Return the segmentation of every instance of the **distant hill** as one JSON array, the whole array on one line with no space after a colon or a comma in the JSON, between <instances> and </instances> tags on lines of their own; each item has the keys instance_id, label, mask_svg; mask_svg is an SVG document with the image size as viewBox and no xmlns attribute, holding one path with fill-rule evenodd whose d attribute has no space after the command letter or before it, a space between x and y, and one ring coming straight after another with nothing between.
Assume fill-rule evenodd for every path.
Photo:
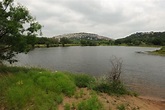
<instances>
[{"instance_id":1,"label":"distant hill","mask_svg":"<svg viewBox=\"0 0 165 110\"><path fill-rule=\"evenodd\" d=\"M122 44L131 45L136 45L134 46L143 45L156 45L165 46L165 32L137 32L139 33L135 33L128 36L124 38L115 40L115 44L118 45Z\"/></svg>"},{"instance_id":2,"label":"distant hill","mask_svg":"<svg viewBox=\"0 0 165 110\"><path fill-rule=\"evenodd\" d=\"M65 38L74 39L82 39L95 40L101 40L99 39L108 40L113 40L110 38L106 37L98 35L99 34L87 33L82 32L80 33L75 33L65 34L52 37L54 38L58 38L59 39L65 37Z\"/></svg>"}]
</instances>

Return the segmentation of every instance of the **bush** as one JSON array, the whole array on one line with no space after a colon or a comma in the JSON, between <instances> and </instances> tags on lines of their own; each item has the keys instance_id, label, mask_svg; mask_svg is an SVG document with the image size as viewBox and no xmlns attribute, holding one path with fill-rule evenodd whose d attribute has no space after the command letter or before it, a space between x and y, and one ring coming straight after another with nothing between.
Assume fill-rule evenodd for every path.
<instances>
[{"instance_id":1,"label":"bush","mask_svg":"<svg viewBox=\"0 0 165 110\"><path fill-rule=\"evenodd\" d=\"M121 82L115 83L116 82L112 83L101 83L94 87L93 89L97 91L106 93L111 94L115 94L120 95L129 94L129 90L128 92L127 90Z\"/></svg>"},{"instance_id":2,"label":"bush","mask_svg":"<svg viewBox=\"0 0 165 110\"><path fill-rule=\"evenodd\" d=\"M124 85L120 82L114 82L110 84L110 87L112 91L110 92L121 95L128 94L129 94L128 90L127 90L125 86L124 88Z\"/></svg>"},{"instance_id":3,"label":"bush","mask_svg":"<svg viewBox=\"0 0 165 110\"><path fill-rule=\"evenodd\" d=\"M86 100L83 101L78 104L78 106L77 110L102 110L103 108L102 104L101 103L96 96L92 96L90 99Z\"/></svg>"},{"instance_id":4,"label":"bush","mask_svg":"<svg viewBox=\"0 0 165 110\"><path fill-rule=\"evenodd\" d=\"M110 61L112 67L111 68L111 69L106 77L106 79L105 79L99 83L94 87L94 90L107 93L109 94L113 93L114 94L120 94L118 95L128 94L128 91L127 90L121 82L120 78L122 73L122 60L116 57L112 57L112 59Z\"/></svg>"},{"instance_id":5,"label":"bush","mask_svg":"<svg viewBox=\"0 0 165 110\"><path fill-rule=\"evenodd\" d=\"M105 83L102 83L98 85L93 88L95 90L100 92L109 93L111 92L111 88L109 84Z\"/></svg>"}]
</instances>

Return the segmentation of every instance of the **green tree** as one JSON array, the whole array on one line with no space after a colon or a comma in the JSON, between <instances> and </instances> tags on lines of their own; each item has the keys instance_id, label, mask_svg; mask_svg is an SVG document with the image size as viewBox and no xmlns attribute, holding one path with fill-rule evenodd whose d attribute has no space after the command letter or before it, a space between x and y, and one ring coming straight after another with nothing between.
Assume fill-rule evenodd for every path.
<instances>
[{"instance_id":1,"label":"green tree","mask_svg":"<svg viewBox=\"0 0 165 110\"><path fill-rule=\"evenodd\" d=\"M13 57L18 53L27 51L28 45L29 44L34 45L34 41L30 41L33 40L35 40L35 37L39 34L38 31L41 35L41 31L40 31L42 26L30 15L28 10L23 6L14 2L14 0L2 0L4 1L0 1L0 62L4 61L2 60L8 61L11 63L15 61L16 61ZM27 38L29 37L33 38L30 40Z\"/></svg>"},{"instance_id":2,"label":"green tree","mask_svg":"<svg viewBox=\"0 0 165 110\"><path fill-rule=\"evenodd\" d=\"M60 41L63 47L65 47L65 43L66 44L70 42L68 38L64 37L60 39Z\"/></svg>"},{"instance_id":3,"label":"green tree","mask_svg":"<svg viewBox=\"0 0 165 110\"><path fill-rule=\"evenodd\" d=\"M31 45L32 48L34 48L34 47L37 42L37 37L35 35L31 35L27 37L27 44Z\"/></svg>"},{"instance_id":4,"label":"green tree","mask_svg":"<svg viewBox=\"0 0 165 110\"><path fill-rule=\"evenodd\" d=\"M85 40L81 40L80 42L82 46L86 46L87 45L87 41Z\"/></svg>"}]
</instances>

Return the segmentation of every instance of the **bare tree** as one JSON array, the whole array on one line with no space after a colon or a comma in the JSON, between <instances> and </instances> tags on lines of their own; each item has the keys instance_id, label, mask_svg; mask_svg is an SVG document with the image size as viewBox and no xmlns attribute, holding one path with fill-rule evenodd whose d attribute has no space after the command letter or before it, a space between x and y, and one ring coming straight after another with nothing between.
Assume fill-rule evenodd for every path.
<instances>
[{"instance_id":1,"label":"bare tree","mask_svg":"<svg viewBox=\"0 0 165 110\"><path fill-rule=\"evenodd\" d=\"M114 56L110 59L111 67L111 69L108 74L107 79L108 77L108 81L113 83L116 82L120 82L120 77L122 72L122 68L123 60L122 62L121 58L116 58L118 57Z\"/></svg>"}]
</instances>

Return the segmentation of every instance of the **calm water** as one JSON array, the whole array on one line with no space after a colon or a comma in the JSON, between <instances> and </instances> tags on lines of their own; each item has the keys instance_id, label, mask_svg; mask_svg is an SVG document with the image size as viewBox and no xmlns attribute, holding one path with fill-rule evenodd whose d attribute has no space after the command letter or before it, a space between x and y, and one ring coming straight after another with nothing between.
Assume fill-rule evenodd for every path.
<instances>
[{"instance_id":1,"label":"calm water","mask_svg":"<svg viewBox=\"0 0 165 110\"><path fill-rule=\"evenodd\" d=\"M86 47L82 47L76 46L78 47L66 47L44 48L38 48L32 51L27 54L19 54L17 57L19 61L19 62L15 63L15 65L26 66L32 66L46 68L57 71L60 70L65 71L69 71L79 73L85 73L90 74L96 76L102 76L106 74L107 74L110 69L110 59L113 55L119 58L122 58L123 62L123 74L122 78L123 80L130 88L135 90L139 92L143 95L152 96L161 98L165 99L165 57L152 55L140 54L136 53L136 51L152 51L157 49L158 48L136 47L126 47L108 46Z\"/></svg>"}]
</instances>

